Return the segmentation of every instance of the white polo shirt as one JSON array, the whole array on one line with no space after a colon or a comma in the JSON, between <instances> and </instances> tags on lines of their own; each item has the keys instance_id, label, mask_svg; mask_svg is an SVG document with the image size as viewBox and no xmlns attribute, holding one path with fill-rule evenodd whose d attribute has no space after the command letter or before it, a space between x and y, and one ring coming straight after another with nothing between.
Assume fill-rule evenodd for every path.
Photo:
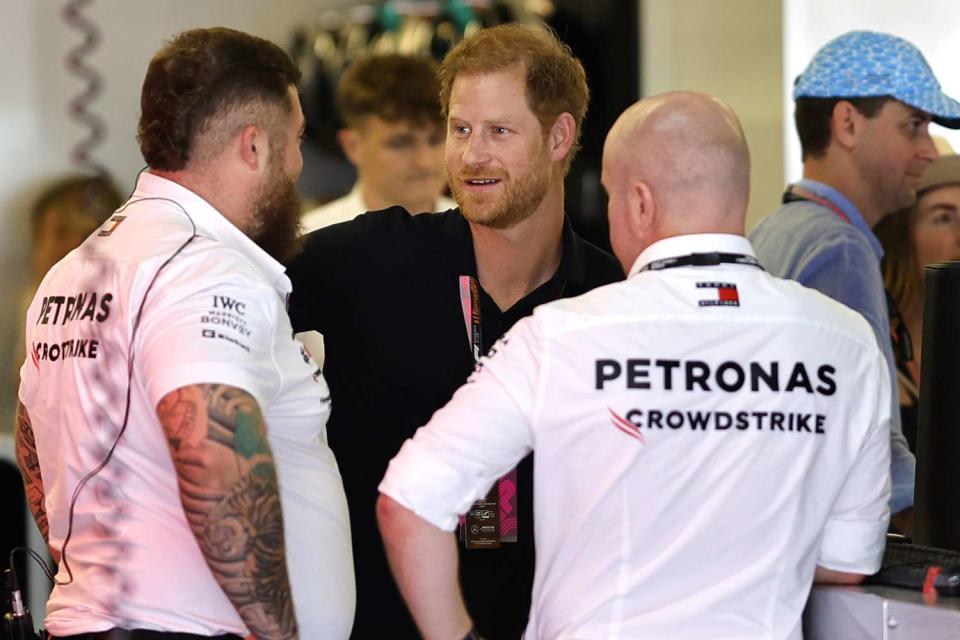
<instances>
[{"instance_id":1,"label":"white polo shirt","mask_svg":"<svg viewBox=\"0 0 960 640\"><path fill-rule=\"evenodd\" d=\"M335 224L348 221L371 210L364 201L357 182L350 192L342 197L313 209L305 213L302 218L303 233L309 232ZM433 209L434 212L440 212L458 207L456 202L444 196L439 196Z\"/></svg>"},{"instance_id":2,"label":"white polo shirt","mask_svg":"<svg viewBox=\"0 0 960 640\"><path fill-rule=\"evenodd\" d=\"M246 390L259 402L277 466L284 517L287 557L301 637L347 638L352 622L355 596L346 503L336 461L326 442L325 423L331 407L327 385L304 349L294 339L284 303L291 287L283 268L198 195L167 180L144 172L131 199L110 220L47 274L27 314L27 352L19 395L30 416L38 449L53 548L61 549L67 532L69 504L79 481L102 461L122 425L126 394L131 398L128 424L110 463L79 493L67 555L75 579L69 586L55 586L47 607L46 628L58 637L120 626L213 635L224 633L246 634L245 626L209 570L182 509L174 464L154 407L168 392L191 384L220 383ZM133 325L142 305L142 316L134 337ZM68 579L62 562L56 578Z\"/></svg>"},{"instance_id":3,"label":"white polo shirt","mask_svg":"<svg viewBox=\"0 0 960 640\"><path fill-rule=\"evenodd\" d=\"M572 638L801 638L801 615L817 564L840 571L872 573L879 567L888 519L889 477L889 388L884 360L864 318L817 292L740 263L640 271L656 260L704 252L754 253L743 237L711 234L674 237L654 244L641 254L626 281L599 288L580 297L544 305L514 327L480 364L468 383L406 444L391 463L379 490L440 528L452 531L462 512L531 449L536 449L534 499L537 564L526 640Z\"/></svg>"}]
</instances>

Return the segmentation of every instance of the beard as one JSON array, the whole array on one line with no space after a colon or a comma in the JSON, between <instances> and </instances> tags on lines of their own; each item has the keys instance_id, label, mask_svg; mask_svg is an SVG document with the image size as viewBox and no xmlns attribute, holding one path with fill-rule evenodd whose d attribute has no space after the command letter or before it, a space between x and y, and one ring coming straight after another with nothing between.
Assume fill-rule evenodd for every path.
<instances>
[{"instance_id":1,"label":"beard","mask_svg":"<svg viewBox=\"0 0 960 640\"><path fill-rule=\"evenodd\" d=\"M531 164L527 170L513 177L505 172L499 172L495 175L485 172L465 169L456 177L448 174L448 179L453 195L466 219L472 223L498 229L508 229L529 218L536 210L546 195L550 185L550 176L551 170L549 158ZM499 179L503 188L500 195L470 193L462 187L462 180L480 177Z\"/></svg>"},{"instance_id":2,"label":"beard","mask_svg":"<svg viewBox=\"0 0 960 640\"><path fill-rule=\"evenodd\" d=\"M253 228L250 234L251 239L262 249L280 263L285 264L299 253L302 245L300 230L301 206L295 183L285 175L278 161L271 169L259 187L254 199Z\"/></svg>"}]
</instances>

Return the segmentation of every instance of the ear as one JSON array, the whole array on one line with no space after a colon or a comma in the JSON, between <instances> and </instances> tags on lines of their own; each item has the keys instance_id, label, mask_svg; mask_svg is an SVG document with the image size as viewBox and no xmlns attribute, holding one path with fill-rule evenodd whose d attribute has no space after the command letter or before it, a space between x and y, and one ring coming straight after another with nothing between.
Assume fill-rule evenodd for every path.
<instances>
[{"instance_id":1,"label":"ear","mask_svg":"<svg viewBox=\"0 0 960 640\"><path fill-rule=\"evenodd\" d=\"M576 138L576 122L571 114L564 112L557 117L550 129L548 137L548 142L550 146L551 159L554 161L562 161L568 156Z\"/></svg>"},{"instance_id":2,"label":"ear","mask_svg":"<svg viewBox=\"0 0 960 640\"><path fill-rule=\"evenodd\" d=\"M834 107L831 117L831 124L832 136L842 148L849 150L857 144L858 135L862 129L862 123L864 116L849 102L841 99Z\"/></svg>"},{"instance_id":3,"label":"ear","mask_svg":"<svg viewBox=\"0 0 960 640\"><path fill-rule=\"evenodd\" d=\"M240 156L244 165L252 171L257 171L261 168L266 166L267 162L267 155L269 151L269 144L265 131L256 125L246 125L242 130L239 137L240 147Z\"/></svg>"},{"instance_id":4,"label":"ear","mask_svg":"<svg viewBox=\"0 0 960 640\"><path fill-rule=\"evenodd\" d=\"M658 222L659 212L654 194L648 182L644 180L636 180L631 185L628 195L630 202L628 217L628 229L636 238L642 240L648 238Z\"/></svg>"},{"instance_id":5,"label":"ear","mask_svg":"<svg viewBox=\"0 0 960 640\"><path fill-rule=\"evenodd\" d=\"M360 132L355 129L349 128L338 130L336 137L338 142L347 158L352 164L356 166L360 163L362 153L361 136Z\"/></svg>"}]
</instances>

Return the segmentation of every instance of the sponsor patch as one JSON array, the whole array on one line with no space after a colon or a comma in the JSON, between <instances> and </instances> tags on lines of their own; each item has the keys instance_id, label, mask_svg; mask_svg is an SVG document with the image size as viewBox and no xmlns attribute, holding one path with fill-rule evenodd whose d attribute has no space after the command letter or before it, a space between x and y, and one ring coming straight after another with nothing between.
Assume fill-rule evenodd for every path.
<instances>
[{"instance_id":1,"label":"sponsor patch","mask_svg":"<svg viewBox=\"0 0 960 640\"><path fill-rule=\"evenodd\" d=\"M106 237L111 235L116 229L127 217L123 215L113 215L107 222L97 235L101 237Z\"/></svg>"},{"instance_id":2,"label":"sponsor patch","mask_svg":"<svg viewBox=\"0 0 960 640\"><path fill-rule=\"evenodd\" d=\"M608 407L608 410L611 416L611 421L614 427L631 437L641 442L645 442L645 438L636 425L617 414L613 409Z\"/></svg>"},{"instance_id":3,"label":"sponsor patch","mask_svg":"<svg viewBox=\"0 0 960 640\"><path fill-rule=\"evenodd\" d=\"M201 336L204 338L221 340L239 347L249 353L251 349L247 341L252 335L252 331L248 325L246 315L247 303L228 296L214 295L212 299L211 307L199 317L200 324L208 326L201 329Z\"/></svg>"},{"instance_id":4,"label":"sponsor patch","mask_svg":"<svg viewBox=\"0 0 960 640\"><path fill-rule=\"evenodd\" d=\"M69 339L59 342L34 342L31 346L31 358L38 370L40 361L49 361L54 362L72 358L95 359L99 357L99 341L95 339Z\"/></svg>"},{"instance_id":5,"label":"sponsor patch","mask_svg":"<svg viewBox=\"0 0 960 640\"><path fill-rule=\"evenodd\" d=\"M704 299L698 301L699 306L703 307L712 306L733 306L740 307L737 287L735 283L712 282L696 282L696 289L714 289L717 296Z\"/></svg>"}]
</instances>

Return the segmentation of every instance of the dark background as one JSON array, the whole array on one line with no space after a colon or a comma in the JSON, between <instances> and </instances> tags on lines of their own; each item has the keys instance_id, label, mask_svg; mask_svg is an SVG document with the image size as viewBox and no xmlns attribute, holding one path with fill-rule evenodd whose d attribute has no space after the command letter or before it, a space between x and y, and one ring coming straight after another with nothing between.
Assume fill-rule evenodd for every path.
<instances>
[{"instance_id":1,"label":"dark background","mask_svg":"<svg viewBox=\"0 0 960 640\"><path fill-rule=\"evenodd\" d=\"M581 138L582 149L572 164L566 183L566 209L576 231L597 245L609 250L606 197L600 182L600 172L603 142L607 132L622 111L639 98L639 46L638 3L619 0L553 0L556 10L546 21L583 63L591 93L591 99ZM307 124L303 148L304 168L298 187L308 207L337 198L349 191L355 179L355 170L345 159L334 137L341 125L333 103L336 80L335 75L315 74L307 67L301 89L301 97ZM292 39L291 52L298 61L309 55L311 37L299 34ZM436 50L433 54L440 59L445 51ZM375 26L370 34L378 32Z\"/></svg>"}]
</instances>

